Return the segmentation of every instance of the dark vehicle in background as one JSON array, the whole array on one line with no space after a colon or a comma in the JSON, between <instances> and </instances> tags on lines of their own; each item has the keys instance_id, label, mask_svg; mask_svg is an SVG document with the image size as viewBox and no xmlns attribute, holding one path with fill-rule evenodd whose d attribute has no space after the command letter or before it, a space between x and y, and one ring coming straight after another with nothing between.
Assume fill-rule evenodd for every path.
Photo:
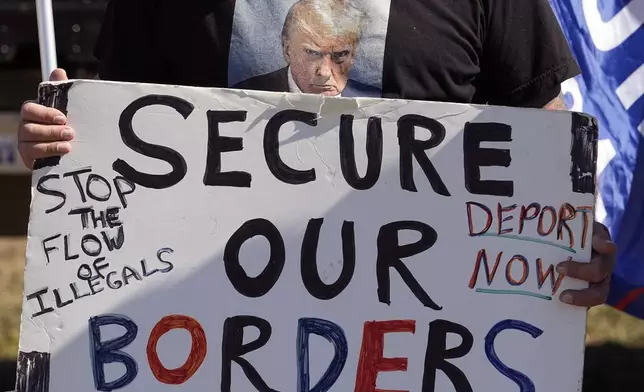
<instances>
[{"instance_id":1,"label":"dark vehicle in background","mask_svg":"<svg viewBox=\"0 0 644 392\"><path fill-rule=\"evenodd\" d=\"M17 171L19 159L15 150L11 151L9 140L14 136L19 119L19 110L23 102L36 97L38 84L41 79L36 8L34 0L0 0L0 235L26 235L30 194L30 177L28 171ZM97 66L93 53L108 0L52 0L56 38L58 66L66 69L70 78L94 78Z\"/></svg>"}]
</instances>

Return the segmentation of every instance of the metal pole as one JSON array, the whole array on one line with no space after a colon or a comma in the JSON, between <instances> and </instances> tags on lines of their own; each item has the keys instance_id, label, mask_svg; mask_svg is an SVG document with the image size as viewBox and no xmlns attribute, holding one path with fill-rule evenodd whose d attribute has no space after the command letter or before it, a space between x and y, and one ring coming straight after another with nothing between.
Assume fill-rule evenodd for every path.
<instances>
[{"instance_id":1,"label":"metal pole","mask_svg":"<svg viewBox=\"0 0 644 392\"><path fill-rule=\"evenodd\" d=\"M52 71L57 68L56 45L55 38L52 0L35 0L36 4L39 38L39 43L41 64L42 80L47 82Z\"/></svg>"}]
</instances>

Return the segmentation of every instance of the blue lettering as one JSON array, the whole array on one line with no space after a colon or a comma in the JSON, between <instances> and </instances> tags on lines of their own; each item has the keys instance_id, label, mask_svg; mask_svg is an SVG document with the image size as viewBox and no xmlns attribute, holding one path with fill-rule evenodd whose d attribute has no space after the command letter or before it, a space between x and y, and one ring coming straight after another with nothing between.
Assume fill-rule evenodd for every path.
<instances>
[{"instance_id":1,"label":"blue lettering","mask_svg":"<svg viewBox=\"0 0 644 392\"><path fill-rule=\"evenodd\" d=\"M503 331L509 329L519 330L529 334L535 339L541 335L543 331L532 325L522 321L507 319L499 322L492 327L485 338L485 352L488 359L493 366L501 373L517 384L522 392L535 392L535 385L529 377L522 373L505 365L498 357L495 351L494 342L498 334Z\"/></svg>"},{"instance_id":2,"label":"blue lettering","mask_svg":"<svg viewBox=\"0 0 644 392\"><path fill-rule=\"evenodd\" d=\"M96 316L89 319L89 331L94 379L96 390L108 392L121 388L129 384L134 380L138 373L138 366L135 360L131 356L120 350L133 342L137 336L138 328L134 322L125 316L109 314L109 315ZM126 369L125 374L110 383L105 381L104 365L113 362L122 363ZM101 339L101 333L100 328L107 325L117 325L122 326L126 330L124 334L114 339L103 342Z\"/></svg>"},{"instance_id":3,"label":"blue lettering","mask_svg":"<svg viewBox=\"0 0 644 392\"><path fill-rule=\"evenodd\" d=\"M342 328L338 325L327 320L314 318L300 318L298 324L297 345L298 383L297 392L325 392L329 390L338 379L346 363L348 351L348 345L346 337ZM323 337L333 345L335 350L333 359L323 375L314 387L310 389L309 368L309 334L314 334Z\"/></svg>"}]
</instances>

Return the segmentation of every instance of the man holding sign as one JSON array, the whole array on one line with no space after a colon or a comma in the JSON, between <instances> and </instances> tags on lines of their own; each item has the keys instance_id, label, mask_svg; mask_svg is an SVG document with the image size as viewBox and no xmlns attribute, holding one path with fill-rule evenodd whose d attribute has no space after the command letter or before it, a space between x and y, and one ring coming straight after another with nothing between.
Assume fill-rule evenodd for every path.
<instances>
[{"instance_id":1,"label":"man holding sign","mask_svg":"<svg viewBox=\"0 0 644 392\"><path fill-rule=\"evenodd\" d=\"M561 109L560 83L579 72L546 0L456 0L448 3L414 0L364 0L204 1L178 5L172 0L111 1L97 49L100 78L111 81L67 81L61 69L39 88L38 104L25 104L19 138L22 157L34 171L19 359L18 392L104 391L205 390L218 383L219 390L298 391L451 390L466 392L477 390L577 390L581 382L586 308L604 302L616 249L602 225L593 225L597 128L594 118L576 112L519 109L515 107Z\"/></svg>"},{"instance_id":2,"label":"man holding sign","mask_svg":"<svg viewBox=\"0 0 644 392\"><path fill-rule=\"evenodd\" d=\"M451 2L411 0L398 1L292 0L238 1L230 0L181 3L171 0L111 0L96 51L100 60L99 77L105 80L213 87L238 87L337 95L354 86L366 96L373 96L377 90L383 98L392 98L557 109L565 109L560 93L560 83L576 75L579 70L546 0L459 0ZM26 165L31 168L35 159L68 153L74 135L61 111L27 102L22 109L23 122L19 130L19 150ZM567 303L587 307L601 304L605 299L614 262L615 248L605 227L596 223L593 232L593 256L590 263L562 262L557 269L567 276L591 282L589 289L562 292L560 299ZM348 41L330 39L334 32L348 31L345 22L361 8L365 29L355 29L353 38ZM65 71L55 70L51 80L66 80Z\"/></svg>"}]
</instances>

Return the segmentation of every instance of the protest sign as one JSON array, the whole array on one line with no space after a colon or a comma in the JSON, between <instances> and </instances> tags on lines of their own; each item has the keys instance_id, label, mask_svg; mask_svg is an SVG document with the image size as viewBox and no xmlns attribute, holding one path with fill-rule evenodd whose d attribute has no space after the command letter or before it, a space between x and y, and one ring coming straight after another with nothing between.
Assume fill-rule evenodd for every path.
<instances>
[{"instance_id":1,"label":"protest sign","mask_svg":"<svg viewBox=\"0 0 644 392\"><path fill-rule=\"evenodd\" d=\"M39 101L64 111L77 134L70 155L38 161L34 174L17 391L41 392L110 391L365 391L384 390L435 391L577 391L581 388L586 311L559 301L562 290L584 288L586 283L563 277L553 269L560 260L590 260L593 214L597 130L594 119L577 113L399 100L332 98L320 96L90 81L42 84Z\"/></svg>"}]
</instances>

